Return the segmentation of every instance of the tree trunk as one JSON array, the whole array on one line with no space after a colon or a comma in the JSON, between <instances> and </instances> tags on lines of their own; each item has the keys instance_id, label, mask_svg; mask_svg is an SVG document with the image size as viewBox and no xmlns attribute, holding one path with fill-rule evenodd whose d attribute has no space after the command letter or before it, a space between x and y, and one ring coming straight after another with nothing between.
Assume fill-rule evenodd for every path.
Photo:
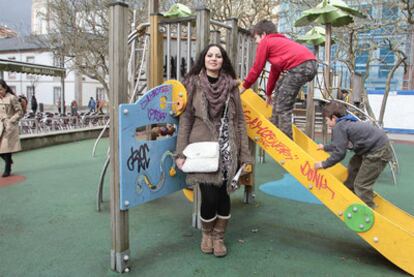
<instances>
[{"instance_id":1,"label":"tree trunk","mask_svg":"<svg viewBox=\"0 0 414 277\"><path fill-rule=\"evenodd\" d=\"M379 118L378 122L381 127L383 127L383 120L385 112L386 105L389 94L390 88L390 83L394 74L397 69L406 58L407 57L401 57L403 58L399 58L399 59L388 74L387 78L386 83L384 94L380 111Z\"/></svg>"}]
</instances>

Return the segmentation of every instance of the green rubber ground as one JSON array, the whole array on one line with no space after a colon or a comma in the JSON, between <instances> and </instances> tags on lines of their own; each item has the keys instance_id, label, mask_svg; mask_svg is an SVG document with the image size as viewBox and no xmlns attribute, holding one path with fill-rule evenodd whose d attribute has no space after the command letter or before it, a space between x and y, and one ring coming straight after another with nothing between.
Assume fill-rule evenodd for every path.
<instances>
[{"instance_id":1,"label":"green rubber ground","mask_svg":"<svg viewBox=\"0 0 414 277\"><path fill-rule=\"evenodd\" d=\"M337 276L402 276L407 275L374 250L349 229L323 206L304 203L268 196L256 189L257 204L245 205L241 203L241 190L232 195L232 217L227 236L228 256L220 259L210 255L201 254L199 250L200 233L190 226L192 206L180 192L130 210L130 243L132 271L125 276ZM14 156L14 173L24 175L28 178L22 183L0 188L0 277L35 276L120 276L110 270L111 230L110 226L108 177L105 187L103 211L98 213L95 208L95 200L98 178L106 155L107 139L99 145L96 158L91 158L91 151L94 141L90 140L20 153ZM398 144L396 148L400 159L401 171L398 186L391 185L391 176L388 169L384 172L376 186L376 190L389 200L414 215L412 201L414 194L414 145ZM283 177L279 166L267 159L267 164L257 166L256 183L260 184Z\"/></svg>"}]
</instances>

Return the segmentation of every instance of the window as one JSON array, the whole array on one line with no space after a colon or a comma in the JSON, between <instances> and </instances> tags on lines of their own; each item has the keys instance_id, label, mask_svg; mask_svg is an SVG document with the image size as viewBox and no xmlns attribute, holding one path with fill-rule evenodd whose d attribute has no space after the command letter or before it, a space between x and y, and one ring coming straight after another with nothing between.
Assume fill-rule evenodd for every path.
<instances>
[{"instance_id":1,"label":"window","mask_svg":"<svg viewBox=\"0 0 414 277\"><path fill-rule=\"evenodd\" d=\"M26 62L29 63L34 63L35 61L35 57L33 56L27 56L26 58ZM27 80L31 80L35 79L35 76L31 74L26 74L26 78Z\"/></svg>"},{"instance_id":2,"label":"window","mask_svg":"<svg viewBox=\"0 0 414 277\"><path fill-rule=\"evenodd\" d=\"M398 19L398 7L385 7L384 5L382 12L382 18L385 19L390 20L394 20Z\"/></svg>"},{"instance_id":3,"label":"window","mask_svg":"<svg viewBox=\"0 0 414 277\"><path fill-rule=\"evenodd\" d=\"M35 87L33 86L27 86L26 89L26 96L29 101L31 101L32 95L34 95L35 91Z\"/></svg>"},{"instance_id":4,"label":"window","mask_svg":"<svg viewBox=\"0 0 414 277\"><path fill-rule=\"evenodd\" d=\"M106 100L106 96L105 92L103 88L96 88L96 100Z\"/></svg>"},{"instance_id":5,"label":"window","mask_svg":"<svg viewBox=\"0 0 414 277\"><path fill-rule=\"evenodd\" d=\"M8 72L8 78L11 80L15 80L16 78L16 72ZM8 60L15 61L16 59L16 57L8 57Z\"/></svg>"},{"instance_id":6,"label":"window","mask_svg":"<svg viewBox=\"0 0 414 277\"><path fill-rule=\"evenodd\" d=\"M26 58L26 62L29 63L34 63L35 61L35 57L33 56L27 56Z\"/></svg>"},{"instance_id":7,"label":"window","mask_svg":"<svg viewBox=\"0 0 414 277\"><path fill-rule=\"evenodd\" d=\"M53 102L57 105L61 97L61 87L54 87L53 90Z\"/></svg>"},{"instance_id":8,"label":"window","mask_svg":"<svg viewBox=\"0 0 414 277\"><path fill-rule=\"evenodd\" d=\"M60 57L56 55L54 55L53 58L53 66L57 67L61 67L62 62L61 59L62 61L61 57Z\"/></svg>"},{"instance_id":9,"label":"window","mask_svg":"<svg viewBox=\"0 0 414 277\"><path fill-rule=\"evenodd\" d=\"M354 7L358 9L363 13L369 16L370 17L372 17L373 8L372 5L365 4L361 4L359 8L358 7Z\"/></svg>"},{"instance_id":10,"label":"window","mask_svg":"<svg viewBox=\"0 0 414 277\"><path fill-rule=\"evenodd\" d=\"M9 86L12 91L16 94L16 86Z\"/></svg>"},{"instance_id":11,"label":"window","mask_svg":"<svg viewBox=\"0 0 414 277\"><path fill-rule=\"evenodd\" d=\"M389 72L392 68L394 64L395 60L395 58L394 53L393 53L386 48L380 48L380 60L382 61L379 67L378 76L380 78L386 78Z\"/></svg>"},{"instance_id":12,"label":"window","mask_svg":"<svg viewBox=\"0 0 414 277\"><path fill-rule=\"evenodd\" d=\"M357 54L357 55L355 59L355 67L356 65L355 71L362 74L363 76L366 72L366 68L369 57L369 53L368 50L364 50Z\"/></svg>"}]
</instances>

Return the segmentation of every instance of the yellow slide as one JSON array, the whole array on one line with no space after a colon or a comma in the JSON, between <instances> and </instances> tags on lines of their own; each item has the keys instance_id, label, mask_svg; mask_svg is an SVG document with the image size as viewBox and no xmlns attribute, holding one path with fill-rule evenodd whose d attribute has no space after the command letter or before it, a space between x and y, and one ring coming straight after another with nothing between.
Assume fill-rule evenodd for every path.
<instances>
[{"instance_id":1,"label":"yellow slide","mask_svg":"<svg viewBox=\"0 0 414 277\"><path fill-rule=\"evenodd\" d=\"M288 172L316 197L343 222L385 257L405 271L414 275L414 218L384 199L376 193L375 202L378 206L375 210L371 210L359 198L346 188L343 182L346 178L347 174L346 168L340 164L326 170L322 169L314 171L314 162L326 159L328 153L316 150L317 144L293 125L294 142L268 120L271 114L271 108L266 105L265 101L251 90L247 90L241 95L246 122L248 135Z\"/></svg>"}]
</instances>

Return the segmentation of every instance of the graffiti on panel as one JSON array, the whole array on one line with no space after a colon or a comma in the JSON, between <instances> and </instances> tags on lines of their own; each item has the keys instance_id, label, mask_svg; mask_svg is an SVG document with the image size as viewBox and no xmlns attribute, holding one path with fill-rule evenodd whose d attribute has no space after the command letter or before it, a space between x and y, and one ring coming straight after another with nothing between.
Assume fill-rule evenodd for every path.
<instances>
[{"instance_id":1,"label":"graffiti on panel","mask_svg":"<svg viewBox=\"0 0 414 277\"><path fill-rule=\"evenodd\" d=\"M247 125L257 136L259 140L258 142L262 144L263 148L273 148L281 155L287 160L291 160L298 159L298 157L292 153L291 149L286 145L279 139L278 139L276 135L263 121L263 120L256 116L253 116L249 110L245 109L244 112L245 120Z\"/></svg>"},{"instance_id":2,"label":"graffiti on panel","mask_svg":"<svg viewBox=\"0 0 414 277\"><path fill-rule=\"evenodd\" d=\"M160 86L147 93L145 96L144 95L142 100L140 100L140 105L141 109L145 109L152 101L153 99L157 98L158 95L162 94L166 94L170 92L170 88L167 86Z\"/></svg>"},{"instance_id":3,"label":"graffiti on panel","mask_svg":"<svg viewBox=\"0 0 414 277\"><path fill-rule=\"evenodd\" d=\"M328 190L331 194L331 199L334 199L335 196L335 192L330 188L326 177L325 177L323 173L315 169L312 164L308 161L307 160L304 164L300 165L300 171L303 176L307 178L308 181L315 185L317 189L322 190Z\"/></svg>"},{"instance_id":4,"label":"graffiti on panel","mask_svg":"<svg viewBox=\"0 0 414 277\"><path fill-rule=\"evenodd\" d=\"M165 112L163 112L157 109L149 108L147 114L148 118L150 121L154 121L159 122L165 120L167 116L167 113Z\"/></svg>"},{"instance_id":5,"label":"graffiti on panel","mask_svg":"<svg viewBox=\"0 0 414 277\"><path fill-rule=\"evenodd\" d=\"M143 144L138 147L138 149L134 149L132 146L130 149L130 155L127 160L127 167L130 171L134 171L136 167L137 172L140 173L142 168L142 170L146 170L149 166L150 162L149 153L149 148L147 144Z\"/></svg>"}]
</instances>

